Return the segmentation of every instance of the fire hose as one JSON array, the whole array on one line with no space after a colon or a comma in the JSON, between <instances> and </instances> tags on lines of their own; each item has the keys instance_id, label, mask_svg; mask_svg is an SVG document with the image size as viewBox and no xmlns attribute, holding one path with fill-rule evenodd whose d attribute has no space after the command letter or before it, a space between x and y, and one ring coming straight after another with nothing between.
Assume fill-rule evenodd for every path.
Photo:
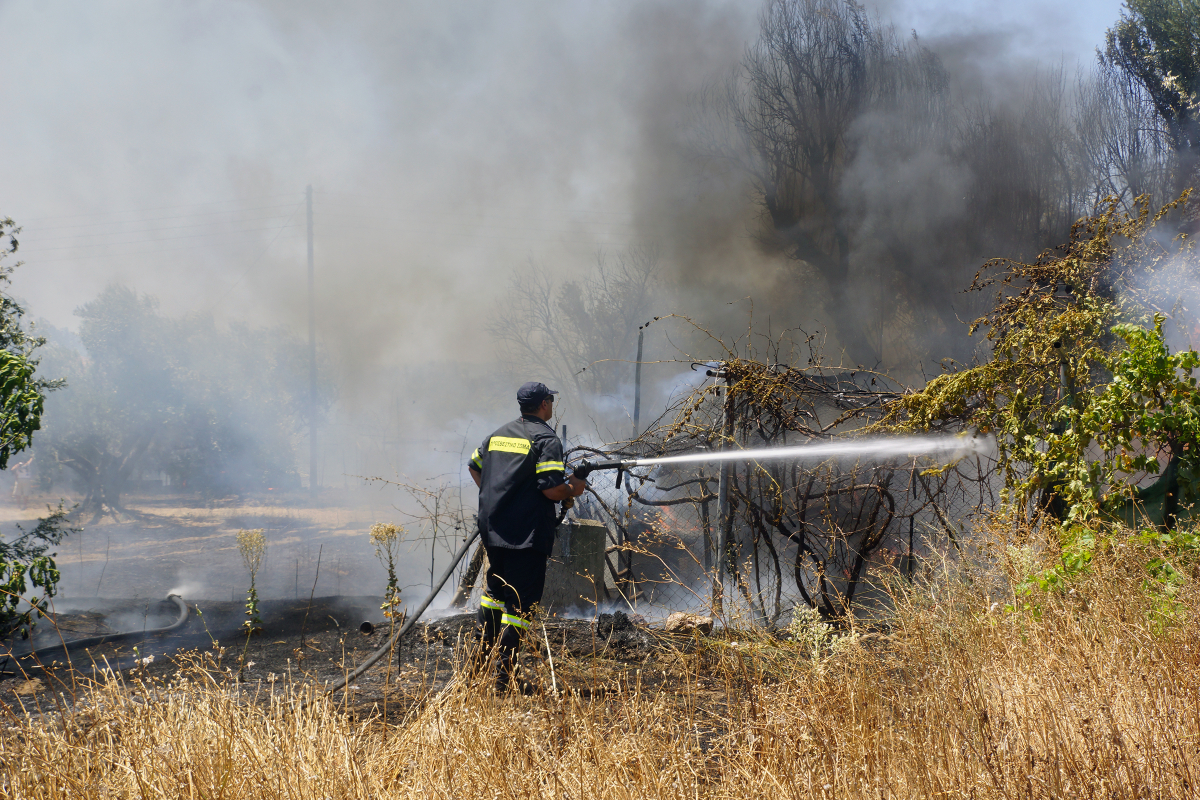
<instances>
[{"instance_id":1,"label":"fire hose","mask_svg":"<svg viewBox=\"0 0 1200 800\"><path fill-rule=\"evenodd\" d=\"M171 633L179 629L187 622L189 615L189 607L179 595L171 594L166 598L175 604L179 614L174 622L167 626L153 629L117 632L58 642L45 648L42 652L52 652L61 648L66 653L76 650L124 641L141 637L158 636ZM21 653L11 653L5 654L15 659L25 658L38 650L32 646L28 651Z\"/></svg>"},{"instance_id":2,"label":"fire hose","mask_svg":"<svg viewBox=\"0 0 1200 800\"><path fill-rule=\"evenodd\" d=\"M327 687L323 693L327 695L339 690L358 678L382 658L390 652L395 645L415 624L441 590L455 569L468 552L470 546L479 535L477 529L466 538L444 572L426 597L412 612L401 627L389 637L387 641L352 672Z\"/></svg>"},{"instance_id":3,"label":"fire hose","mask_svg":"<svg viewBox=\"0 0 1200 800\"><path fill-rule=\"evenodd\" d=\"M383 645L373 653L353 671L326 687L323 693L327 695L339 690L358 678L385 656L389 654L400 640L416 623L441 590L459 564L466 556L470 547L480 533L476 530L465 539L444 572L421 603L413 610L399 630L393 633ZM620 479L620 472L634 463L626 460L585 461L575 467L573 472L575 476L585 480L590 473L597 470L610 469L618 469L618 484Z\"/></svg>"}]
</instances>

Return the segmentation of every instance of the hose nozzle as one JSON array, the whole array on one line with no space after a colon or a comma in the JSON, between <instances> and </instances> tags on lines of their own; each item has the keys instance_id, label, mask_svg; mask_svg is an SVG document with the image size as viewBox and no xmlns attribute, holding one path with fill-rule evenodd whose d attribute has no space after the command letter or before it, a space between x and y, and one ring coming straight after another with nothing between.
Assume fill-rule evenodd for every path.
<instances>
[{"instance_id":1,"label":"hose nozzle","mask_svg":"<svg viewBox=\"0 0 1200 800\"><path fill-rule=\"evenodd\" d=\"M636 460L622 459L592 460L584 460L574 467L573 475L585 481L592 472L599 470L617 469L617 483L619 487L622 474L626 469L636 465Z\"/></svg>"}]
</instances>

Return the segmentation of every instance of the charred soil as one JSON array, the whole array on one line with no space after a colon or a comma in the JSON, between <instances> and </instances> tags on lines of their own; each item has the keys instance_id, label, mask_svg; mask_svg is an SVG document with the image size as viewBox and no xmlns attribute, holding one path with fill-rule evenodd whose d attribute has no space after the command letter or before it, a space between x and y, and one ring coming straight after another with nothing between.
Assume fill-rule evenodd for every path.
<instances>
[{"instance_id":1,"label":"charred soil","mask_svg":"<svg viewBox=\"0 0 1200 800\"><path fill-rule=\"evenodd\" d=\"M177 612L167 601L140 604L98 601L93 608L41 621L31 654L29 642L11 642L0 656L0 703L20 713L48 710L49 693L68 699L108 669L128 679L168 679L185 665L200 665L241 692L257 693L277 682L325 687L344 677L385 644L402 621L384 619L376 597L325 597L307 601L266 601L261 604L262 632L250 635L240 628L245 608L237 602L209 602L194 606L184 626L166 636L145 635L83 648L70 647L72 640L130 630L150 630L170 624ZM722 705L730 688L726 677L697 687L683 661L708 658L703 641L720 648L720 640L667 633L634 615L618 612L593 619L544 618L533 625L520 654L520 672L538 691L598 699L633 687L669 692L691 681L690 690L709 694L714 705ZM491 676L468 676L462 668L464 654L479 641L474 613L454 613L420 622L393 647L393 652L333 696L353 718L398 721L437 695L455 677L490 683ZM374 623L369 634L359 628L365 620Z\"/></svg>"}]
</instances>

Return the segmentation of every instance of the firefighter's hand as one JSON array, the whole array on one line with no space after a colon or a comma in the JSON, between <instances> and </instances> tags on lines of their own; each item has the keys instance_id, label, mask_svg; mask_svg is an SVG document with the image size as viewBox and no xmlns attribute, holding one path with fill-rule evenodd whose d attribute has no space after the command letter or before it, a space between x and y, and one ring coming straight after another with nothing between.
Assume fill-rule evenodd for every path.
<instances>
[{"instance_id":1,"label":"firefighter's hand","mask_svg":"<svg viewBox=\"0 0 1200 800\"><path fill-rule=\"evenodd\" d=\"M561 502L561 507L563 512L564 512L574 507L575 501L573 496L569 496L562 501Z\"/></svg>"},{"instance_id":2,"label":"firefighter's hand","mask_svg":"<svg viewBox=\"0 0 1200 800\"><path fill-rule=\"evenodd\" d=\"M587 483L585 479L578 478L572 475L568 482L571 489L571 497L577 497L583 494L587 487Z\"/></svg>"}]
</instances>

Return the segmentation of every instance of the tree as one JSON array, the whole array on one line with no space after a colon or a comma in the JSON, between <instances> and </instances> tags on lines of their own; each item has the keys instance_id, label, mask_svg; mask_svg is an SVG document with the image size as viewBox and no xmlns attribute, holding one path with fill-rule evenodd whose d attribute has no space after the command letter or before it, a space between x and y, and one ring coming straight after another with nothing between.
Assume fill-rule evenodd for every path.
<instances>
[{"instance_id":1,"label":"tree","mask_svg":"<svg viewBox=\"0 0 1200 800\"><path fill-rule=\"evenodd\" d=\"M60 347L54 353L56 364L68 374L69 387L52 405L46 441L56 460L73 472L86 494L81 511L93 513L96 520L102 515L122 513L121 495L134 471L145 466L144 459L172 416L177 415L183 397L176 380L177 371L169 350L174 338L169 322L157 314L157 301L121 286L110 286L97 298L75 311L82 320L79 336L87 352L79 353Z\"/></svg>"},{"instance_id":2,"label":"tree","mask_svg":"<svg viewBox=\"0 0 1200 800\"><path fill-rule=\"evenodd\" d=\"M34 376L39 362L32 355L46 341L42 338L28 335L21 325L24 308L5 292L0 292L0 469L6 468L10 457L30 446L34 432L40 428L46 392L62 385L62 381L48 380ZM2 218L0 222L0 285L9 283L12 273L21 263L5 264L4 259L17 252L20 243L16 237L20 231L11 218Z\"/></svg>"},{"instance_id":3,"label":"tree","mask_svg":"<svg viewBox=\"0 0 1200 800\"><path fill-rule=\"evenodd\" d=\"M1003 253L1026 260L1064 240L1077 219L1092 209L1097 199L1094 180L1080 156L1068 82L1061 70L1041 70L1026 81L1015 103L970 105L958 111L959 123L955 138L955 160L964 166L972 177L964 189L966 212L953 225L959 245L948 243L943 252L961 264L975 264ZM959 275L964 284L970 273Z\"/></svg>"},{"instance_id":4,"label":"tree","mask_svg":"<svg viewBox=\"0 0 1200 800\"><path fill-rule=\"evenodd\" d=\"M1095 193L1100 198L1110 196L1117 197L1125 210L1132 210L1135 198L1145 195L1157 204L1165 203L1172 190L1173 152L1168 128L1155 111L1144 87L1136 77L1114 65L1110 60L1101 57L1095 70L1081 79L1078 86L1075 130L1082 158L1095 183Z\"/></svg>"},{"instance_id":5,"label":"tree","mask_svg":"<svg viewBox=\"0 0 1200 800\"><path fill-rule=\"evenodd\" d=\"M488 324L488 333L499 343L509 365L519 376L540 376L554 388L568 387L574 396L587 404L631 380L630 362L634 359L639 328L662 312L658 254L652 250L634 248L610 258L599 254L596 268L582 280L557 282L550 272L535 265L514 275L506 301Z\"/></svg>"},{"instance_id":6,"label":"tree","mask_svg":"<svg viewBox=\"0 0 1200 800\"><path fill-rule=\"evenodd\" d=\"M57 342L50 352L55 364L69 376L71 386L54 399L49 410L45 443L57 462L71 471L85 495L81 510L96 517L124 512L121 498L135 472L163 470L179 485L206 495L288 484L288 473L294 474L293 438L307 395L305 352L300 342L282 331L235 325L225 332L205 317L168 318L158 312L157 300L122 286L111 286L79 309L81 349Z\"/></svg>"},{"instance_id":7,"label":"tree","mask_svg":"<svg viewBox=\"0 0 1200 800\"><path fill-rule=\"evenodd\" d=\"M914 363L946 352L930 352L932 345L958 346L959 338L947 334L959 325L962 298L956 296L970 266L1004 251L1029 257L1065 237L1071 223L1096 199L1073 135L1065 82L1061 73L1041 72L1011 102L955 101L943 63L914 37L906 43L851 0L771 0L762 15L760 36L730 83L718 114L736 134L709 152L745 169L763 212L764 244L802 264L795 295L780 299L781 308L800 308L802 296L815 293L809 274L821 283L831 327L852 363L881 363L886 339L893 355Z\"/></svg>"},{"instance_id":8,"label":"tree","mask_svg":"<svg viewBox=\"0 0 1200 800\"><path fill-rule=\"evenodd\" d=\"M842 196L843 177L857 155L859 142L853 135L855 122L897 89L900 74L918 80L938 78L906 69L911 63L890 30L878 26L858 4L836 0L773 0L762 14L760 40L747 54L727 100L733 122L751 156L746 166L767 218L772 238L793 258L811 265L829 288L832 306L844 309L853 307L851 274L852 220ZM852 353L862 359L868 350L856 329L844 325L841 333Z\"/></svg>"},{"instance_id":9,"label":"tree","mask_svg":"<svg viewBox=\"0 0 1200 800\"><path fill-rule=\"evenodd\" d=\"M1115 199L1100 213L1077 223L1069 244L1028 264L1001 259L987 265L972 288L997 292L996 305L972 327L986 330L992 354L985 363L946 374L894 402L878 428L889 431L969 428L996 436L1009 516L1022 521L1030 514L1062 524L1069 538L1098 527L1132 497L1140 477L1160 472L1160 458L1167 461L1173 501L1200 501L1200 439L1200 418L1195 375L1200 359L1193 350L1170 354L1162 330L1168 313L1186 328L1197 320L1182 301L1179 289L1200 275L1200 257L1186 236L1170 237L1173 215L1187 201L1187 194L1153 214L1144 198L1132 213L1121 212ZM1168 502L1162 523L1173 527L1176 514Z\"/></svg>"},{"instance_id":10,"label":"tree","mask_svg":"<svg viewBox=\"0 0 1200 800\"><path fill-rule=\"evenodd\" d=\"M1156 113L1165 123L1168 137L1177 156L1174 188L1176 193L1194 185L1200 165L1200 0L1127 0L1119 22L1107 32L1104 59L1136 79L1144 89Z\"/></svg>"},{"instance_id":11,"label":"tree","mask_svg":"<svg viewBox=\"0 0 1200 800\"><path fill-rule=\"evenodd\" d=\"M5 469L11 456L31 446L34 432L40 429L46 392L62 385L61 381L34 377L39 362L33 358L33 352L45 342L43 338L28 335L21 325L24 309L6 293L0 292L0 469ZM62 526L65 515L61 505L34 528L11 542L0 541L0 636L7 635L19 626L30 624L33 611L43 612L54 594L60 577L49 548L59 543L67 531ZM0 222L0 283L7 283L18 264L5 264L4 260L16 252L19 246L17 235L20 231L11 218L2 218ZM29 597L26 593L30 586L41 590L41 597ZM19 610L23 601L31 606L25 611Z\"/></svg>"},{"instance_id":12,"label":"tree","mask_svg":"<svg viewBox=\"0 0 1200 800\"><path fill-rule=\"evenodd\" d=\"M210 496L299 484L294 465L294 438L308 420L308 350L304 342L280 328L258 328L238 322L221 331L210 318L192 316L178 321L180 361L184 368L185 396L176 421L166 431L152 462L168 473L175 483ZM334 388L327 378L333 371L323 364L319 370L318 413L324 412L331 402Z\"/></svg>"}]
</instances>

